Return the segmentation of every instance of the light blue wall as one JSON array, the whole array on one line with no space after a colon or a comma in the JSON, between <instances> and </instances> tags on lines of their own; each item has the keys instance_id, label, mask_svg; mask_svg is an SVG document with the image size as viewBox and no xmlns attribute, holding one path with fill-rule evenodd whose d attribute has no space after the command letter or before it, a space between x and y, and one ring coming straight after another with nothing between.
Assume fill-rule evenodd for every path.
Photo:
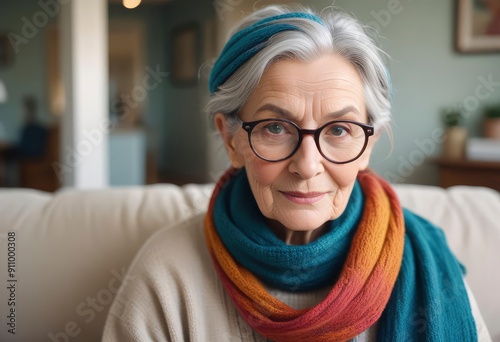
<instances>
[{"instance_id":1,"label":"light blue wall","mask_svg":"<svg viewBox=\"0 0 500 342\"><path fill-rule=\"evenodd\" d=\"M466 123L471 135L477 135L480 131L481 109L487 104L500 101L500 52L487 54L458 54L454 48L454 17L455 9L453 0L400 0L366 0L362 1L336 0L335 5L354 13L358 19L380 29L382 48L393 58L390 67L394 89L393 113L394 117L394 149L388 158L390 148L386 141L382 142L372 158L372 167L389 180L411 183L436 184L436 169L432 162L423 159L440 152L441 145L430 141L438 141L437 137L442 128L440 116L443 109L466 103L469 108L481 78L491 77L497 84L488 99L481 101L479 107L471 111ZM319 10L330 5L331 1L316 0L307 2ZM393 13L390 18L386 15L394 3ZM381 17L383 12L385 16L377 21L376 17Z\"/></svg>"},{"instance_id":2,"label":"light blue wall","mask_svg":"<svg viewBox=\"0 0 500 342\"><path fill-rule=\"evenodd\" d=\"M205 180L207 176L205 159L206 147L206 124L208 120L202 112L204 104L201 99L205 91L201 81L199 86L191 86L179 87L167 82L167 108L165 119L165 133L164 140L165 152L162 156L165 174L177 177L196 180ZM212 1L183 0L185 1L176 1L166 8L164 27L168 33L166 37L169 45L171 41L170 31L177 26L195 22L200 26L200 37L203 37L204 22L214 16L215 12ZM167 59L170 63L171 54L176 51L170 51L167 45ZM203 41L200 45L200 56L202 55Z\"/></svg>"},{"instance_id":3,"label":"light blue wall","mask_svg":"<svg viewBox=\"0 0 500 342\"><path fill-rule=\"evenodd\" d=\"M9 66L0 68L0 79L5 83L8 94L8 102L0 104L0 124L3 124L7 134L7 140L16 141L23 121L23 113L22 98L27 95L34 95L38 103L38 117L42 122L49 123L53 120L49 111L47 96L47 54L46 50L47 28L49 24L54 22L55 16L49 15L35 0L19 0L15 1L2 1L0 5L0 34L14 33L26 39L26 43L18 44L18 53L14 52L13 63ZM37 32L25 31L26 35L22 35L27 26L24 19L33 24ZM43 24L44 17L48 19L48 24L35 26L34 22Z\"/></svg>"},{"instance_id":4,"label":"light blue wall","mask_svg":"<svg viewBox=\"0 0 500 342\"><path fill-rule=\"evenodd\" d=\"M158 69L162 72L168 71L167 66L166 36L167 32L165 28L165 6L140 6L133 10L129 10L120 5L111 5L108 12L110 21L128 19L142 21L145 26L145 63L144 68ZM159 82L157 87L147 91L147 96L145 106L146 111L144 118L144 123L147 134L147 146L161 157L165 152L166 147L163 143L163 135L165 134L166 120L166 113L168 109L167 95L168 94L168 77L165 81ZM159 168L163 168L163 161L161 158Z\"/></svg>"}]
</instances>

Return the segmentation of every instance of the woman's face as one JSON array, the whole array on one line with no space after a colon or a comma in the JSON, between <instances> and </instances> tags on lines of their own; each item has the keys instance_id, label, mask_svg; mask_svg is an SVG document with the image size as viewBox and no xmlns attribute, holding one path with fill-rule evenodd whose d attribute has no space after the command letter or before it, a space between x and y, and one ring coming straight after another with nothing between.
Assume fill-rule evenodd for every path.
<instances>
[{"instance_id":1,"label":"woman's face","mask_svg":"<svg viewBox=\"0 0 500 342\"><path fill-rule=\"evenodd\" d=\"M227 130L226 120L222 114L217 114L215 118L216 125L223 138L232 166L238 168L245 167L253 194L263 215L276 224L281 224L292 231L310 231L320 227L326 222L337 218L342 214L347 204L358 172L367 167L374 140L372 136L366 149L360 158L348 164L335 164L325 159L318 150L312 135L305 135L298 151L291 158L278 162L265 161L256 156L249 145L247 133L241 128L233 137ZM260 82L239 114L242 120L246 122L270 118L287 118L303 129L315 129L332 120L351 120L363 123L368 123L364 99L363 82L356 69L342 57L331 55L309 62L289 60L282 60L271 65L265 72Z\"/></svg>"}]
</instances>

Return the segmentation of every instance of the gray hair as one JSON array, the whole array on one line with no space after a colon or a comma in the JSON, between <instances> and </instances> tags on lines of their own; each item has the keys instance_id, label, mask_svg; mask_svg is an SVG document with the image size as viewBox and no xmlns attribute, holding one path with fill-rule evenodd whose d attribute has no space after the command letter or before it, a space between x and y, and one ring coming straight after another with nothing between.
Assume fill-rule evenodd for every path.
<instances>
[{"instance_id":1,"label":"gray hair","mask_svg":"<svg viewBox=\"0 0 500 342\"><path fill-rule=\"evenodd\" d=\"M234 134L240 126L241 122L237 115L255 89L267 67L272 63L283 58L297 59L307 61L329 54L336 54L346 59L357 69L364 83L365 104L368 112L369 121L377 128L385 128L390 132L391 111L390 92L391 92L389 75L383 60L384 53L369 36L361 24L351 15L338 9L328 8L318 15L326 25L320 24L312 20L300 18L285 18L278 21L296 26L299 30L281 32L276 34L269 40L269 44L238 69L210 98L205 108L212 123L214 115L219 112L225 115L230 129ZM311 14L315 14L312 10L301 6L280 6L274 5L258 10L246 17L230 32L230 36L243 29L265 18L298 11Z\"/></svg>"}]
</instances>

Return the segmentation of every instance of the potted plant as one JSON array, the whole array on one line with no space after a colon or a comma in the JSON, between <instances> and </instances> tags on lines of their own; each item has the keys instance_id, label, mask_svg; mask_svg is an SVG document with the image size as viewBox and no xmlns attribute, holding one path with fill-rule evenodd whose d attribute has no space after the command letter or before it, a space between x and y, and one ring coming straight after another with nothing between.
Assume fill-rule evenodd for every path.
<instances>
[{"instance_id":1,"label":"potted plant","mask_svg":"<svg viewBox=\"0 0 500 342\"><path fill-rule=\"evenodd\" d=\"M467 131L465 127L463 127L464 117L461 111L457 109L451 109L443 112L442 117L443 123L445 127L445 133L443 147L443 157L447 159L460 159L464 158L467 139Z\"/></svg>"},{"instance_id":2,"label":"potted plant","mask_svg":"<svg viewBox=\"0 0 500 342\"><path fill-rule=\"evenodd\" d=\"M486 108L484 112L483 130L485 138L496 139L500 139L500 104L496 104L498 105L493 105Z\"/></svg>"}]
</instances>

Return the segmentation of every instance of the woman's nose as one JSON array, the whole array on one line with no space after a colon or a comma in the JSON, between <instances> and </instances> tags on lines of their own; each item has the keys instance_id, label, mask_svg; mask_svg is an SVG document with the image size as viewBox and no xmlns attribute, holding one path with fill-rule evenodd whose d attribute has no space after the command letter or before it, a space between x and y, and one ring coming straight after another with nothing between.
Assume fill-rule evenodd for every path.
<instances>
[{"instance_id":1,"label":"woman's nose","mask_svg":"<svg viewBox=\"0 0 500 342\"><path fill-rule=\"evenodd\" d=\"M305 135L298 150L291 158L290 163L288 167L290 172L298 175L304 179L310 179L324 172L324 167L323 163L325 159L324 158L319 151L314 139L314 136L310 135Z\"/></svg>"}]
</instances>

